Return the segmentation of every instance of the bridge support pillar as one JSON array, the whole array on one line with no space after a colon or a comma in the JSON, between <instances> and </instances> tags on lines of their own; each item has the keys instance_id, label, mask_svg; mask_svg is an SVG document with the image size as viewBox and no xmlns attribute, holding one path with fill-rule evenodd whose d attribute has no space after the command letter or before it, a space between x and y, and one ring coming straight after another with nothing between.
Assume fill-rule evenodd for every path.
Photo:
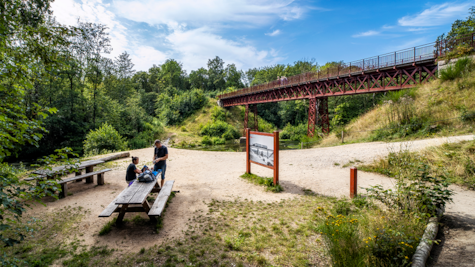
<instances>
[{"instance_id":1,"label":"bridge support pillar","mask_svg":"<svg viewBox=\"0 0 475 267\"><path fill-rule=\"evenodd\" d=\"M325 98L319 98L318 103L319 125L320 124L322 128L322 132L327 135L328 133L329 135L329 122L328 103L328 97L323 97Z\"/></svg>"},{"instance_id":2,"label":"bridge support pillar","mask_svg":"<svg viewBox=\"0 0 475 267\"><path fill-rule=\"evenodd\" d=\"M307 134L309 137L313 137L315 132L316 116L316 98L310 98L309 101L308 121L308 130Z\"/></svg>"},{"instance_id":3,"label":"bridge support pillar","mask_svg":"<svg viewBox=\"0 0 475 267\"><path fill-rule=\"evenodd\" d=\"M257 108L257 104L255 104L254 107L254 127L255 131L258 131L258 121Z\"/></svg>"}]
</instances>

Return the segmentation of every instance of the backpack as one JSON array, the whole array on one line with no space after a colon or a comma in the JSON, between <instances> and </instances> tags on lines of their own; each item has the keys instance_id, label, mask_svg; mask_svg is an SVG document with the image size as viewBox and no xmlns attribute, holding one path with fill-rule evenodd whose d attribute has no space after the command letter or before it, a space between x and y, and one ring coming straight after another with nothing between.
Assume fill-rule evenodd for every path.
<instances>
[{"instance_id":1,"label":"backpack","mask_svg":"<svg viewBox=\"0 0 475 267\"><path fill-rule=\"evenodd\" d=\"M139 183L140 182L142 182L147 183L152 182L156 180L154 173L149 170L146 170L138 176Z\"/></svg>"}]
</instances>

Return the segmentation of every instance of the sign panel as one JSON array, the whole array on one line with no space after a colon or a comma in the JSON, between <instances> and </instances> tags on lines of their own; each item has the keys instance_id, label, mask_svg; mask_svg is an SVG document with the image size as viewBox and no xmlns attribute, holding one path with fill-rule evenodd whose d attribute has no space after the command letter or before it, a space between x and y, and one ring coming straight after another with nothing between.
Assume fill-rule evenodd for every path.
<instances>
[{"instance_id":1,"label":"sign panel","mask_svg":"<svg viewBox=\"0 0 475 267\"><path fill-rule=\"evenodd\" d=\"M273 169L274 165L274 136L268 136L255 134L251 132L249 146L250 144L250 159L252 162L267 166Z\"/></svg>"},{"instance_id":2,"label":"sign panel","mask_svg":"<svg viewBox=\"0 0 475 267\"><path fill-rule=\"evenodd\" d=\"M251 163L257 164L274 170L274 183L276 186L279 182L279 132L269 133L256 132L252 131L248 128L246 131L246 172L251 173Z\"/></svg>"}]
</instances>

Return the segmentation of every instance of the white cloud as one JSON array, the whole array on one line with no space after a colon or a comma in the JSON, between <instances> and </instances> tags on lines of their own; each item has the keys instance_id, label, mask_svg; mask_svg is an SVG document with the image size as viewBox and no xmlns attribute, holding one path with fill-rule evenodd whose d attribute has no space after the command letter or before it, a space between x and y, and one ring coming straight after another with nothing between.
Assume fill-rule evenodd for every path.
<instances>
[{"instance_id":1,"label":"white cloud","mask_svg":"<svg viewBox=\"0 0 475 267\"><path fill-rule=\"evenodd\" d=\"M281 32L279 29L276 30L270 33L266 33L265 35L270 36L276 36L282 33Z\"/></svg>"},{"instance_id":2,"label":"white cloud","mask_svg":"<svg viewBox=\"0 0 475 267\"><path fill-rule=\"evenodd\" d=\"M378 35L382 32L371 30L357 34L353 35L352 37L356 38L361 37L365 37Z\"/></svg>"},{"instance_id":3,"label":"white cloud","mask_svg":"<svg viewBox=\"0 0 475 267\"><path fill-rule=\"evenodd\" d=\"M136 70L147 70L154 64L163 64L167 58L173 58L183 63L184 67L188 72L206 66L208 60L217 56L221 57L227 64L235 63L237 67L243 69L276 63L282 59L274 49L260 50L253 45L252 40L241 39L236 41L223 37L218 29L224 30L229 23L246 24L257 26L276 19L287 20L298 19L303 13L301 8L292 6L293 1L278 0L277 2L258 0L251 2L240 0L221 1L217 0L187 1L183 0L167 1L126 2L120 1L113 4L114 10L110 4L104 3L100 0L60 0L53 2L52 8L59 23L75 25L79 16L84 21L104 24L108 26L113 50L109 57L116 57L126 50L131 56ZM119 14L131 20L148 23L165 32L159 44L167 43L160 49L155 49L151 43L145 43L136 29L125 26L119 19ZM275 30L271 36L277 35L281 31Z\"/></svg>"},{"instance_id":4,"label":"white cloud","mask_svg":"<svg viewBox=\"0 0 475 267\"><path fill-rule=\"evenodd\" d=\"M442 25L453 22L455 19L459 19L464 17L468 12L468 8L474 3L462 3L458 4L450 3L446 3L434 6L425 10L418 14L409 16L402 17L398 22L400 26L418 27L431 26L435 26Z\"/></svg>"},{"instance_id":5,"label":"white cloud","mask_svg":"<svg viewBox=\"0 0 475 267\"><path fill-rule=\"evenodd\" d=\"M186 70L195 70L201 67L205 67L208 60L217 56L221 57L225 63L234 63L238 69L243 68L255 67L275 63L280 59L273 50L269 51L260 51L251 45L226 39L214 33L212 29L207 26L191 30L176 30L171 34L167 38L179 59L187 59L182 61Z\"/></svg>"},{"instance_id":6,"label":"white cloud","mask_svg":"<svg viewBox=\"0 0 475 267\"><path fill-rule=\"evenodd\" d=\"M155 64L155 65L159 65L165 62L169 57L167 54L157 50L152 47L148 46L138 46L134 51L134 52L131 56L132 61L135 65L135 69L140 70L146 71Z\"/></svg>"},{"instance_id":7,"label":"white cloud","mask_svg":"<svg viewBox=\"0 0 475 267\"><path fill-rule=\"evenodd\" d=\"M128 49L128 41L126 32L127 28L117 21L114 14L107 10L108 5L103 4L101 0L83 0L79 3L72 0L60 0L52 3L52 9L58 22L68 25L76 25L78 18L82 21L86 22L90 22L107 25L109 27L109 31L111 42L113 49L111 53L108 57L115 57Z\"/></svg>"},{"instance_id":8,"label":"white cloud","mask_svg":"<svg viewBox=\"0 0 475 267\"><path fill-rule=\"evenodd\" d=\"M153 25L164 24L168 25L185 23L192 26L199 27L216 23L218 24L223 23L227 24L234 23L256 25L262 25L279 18L285 20L292 20L300 18L306 9L295 4L293 0L219 0L141 0L128 1L118 0L113 5L119 15L130 20L147 23Z\"/></svg>"}]
</instances>

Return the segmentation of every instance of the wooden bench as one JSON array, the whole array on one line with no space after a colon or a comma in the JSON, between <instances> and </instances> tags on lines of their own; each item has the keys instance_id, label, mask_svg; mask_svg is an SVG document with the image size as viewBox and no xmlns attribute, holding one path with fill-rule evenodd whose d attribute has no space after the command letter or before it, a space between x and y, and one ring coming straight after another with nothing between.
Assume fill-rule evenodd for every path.
<instances>
[{"instance_id":1,"label":"wooden bench","mask_svg":"<svg viewBox=\"0 0 475 267\"><path fill-rule=\"evenodd\" d=\"M119 216L117 220L118 224L122 221L123 217L126 212L146 212L151 219L155 216L160 216L172 191L174 181L167 181L163 187L164 188L158 188L158 182L151 186L151 183L141 183L137 181L129 187L125 189L102 211L99 217L110 217L115 212L119 212ZM144 191L146 194L157 192L159 193L152 207L150 207L146 199L142 200ZM129 205L136 204L140 204L141 201L141 206L137 207L129 207Z\"/></svg>"},{"instance_id":2,"label":"wooden bench","mask_svg":"<svg viewBox=\"0 0 475 267\"><path fill-rule=\"evenodd\" d=\"M171 194L174 182L173 180L169 181L166 181L164 185L161 189L155 201L148 214L150 216L160 216L163 211L165 207L169 197Z\"/></svg>"},{"instance_id":3,"label":"wooden bench","mask_svg":"<svg viewBox=\"0 0 475 267\"><path fill-rule=\"evenodd\" d=\"M97 184L99 185L103 185L104 183L104 173L107 172L111 171L111 169L106 169L102 170L93 172L89 172L81 175L77 175L73 177L64 179L58 182L61 186L62 190L60 194L60 198L64 198L67 196L68 192L68 188L67 183L73 181L81 180L85 178L86 178L86 183L93 183L93 176L97 174Z\"/></svg>"}]
</instances>

